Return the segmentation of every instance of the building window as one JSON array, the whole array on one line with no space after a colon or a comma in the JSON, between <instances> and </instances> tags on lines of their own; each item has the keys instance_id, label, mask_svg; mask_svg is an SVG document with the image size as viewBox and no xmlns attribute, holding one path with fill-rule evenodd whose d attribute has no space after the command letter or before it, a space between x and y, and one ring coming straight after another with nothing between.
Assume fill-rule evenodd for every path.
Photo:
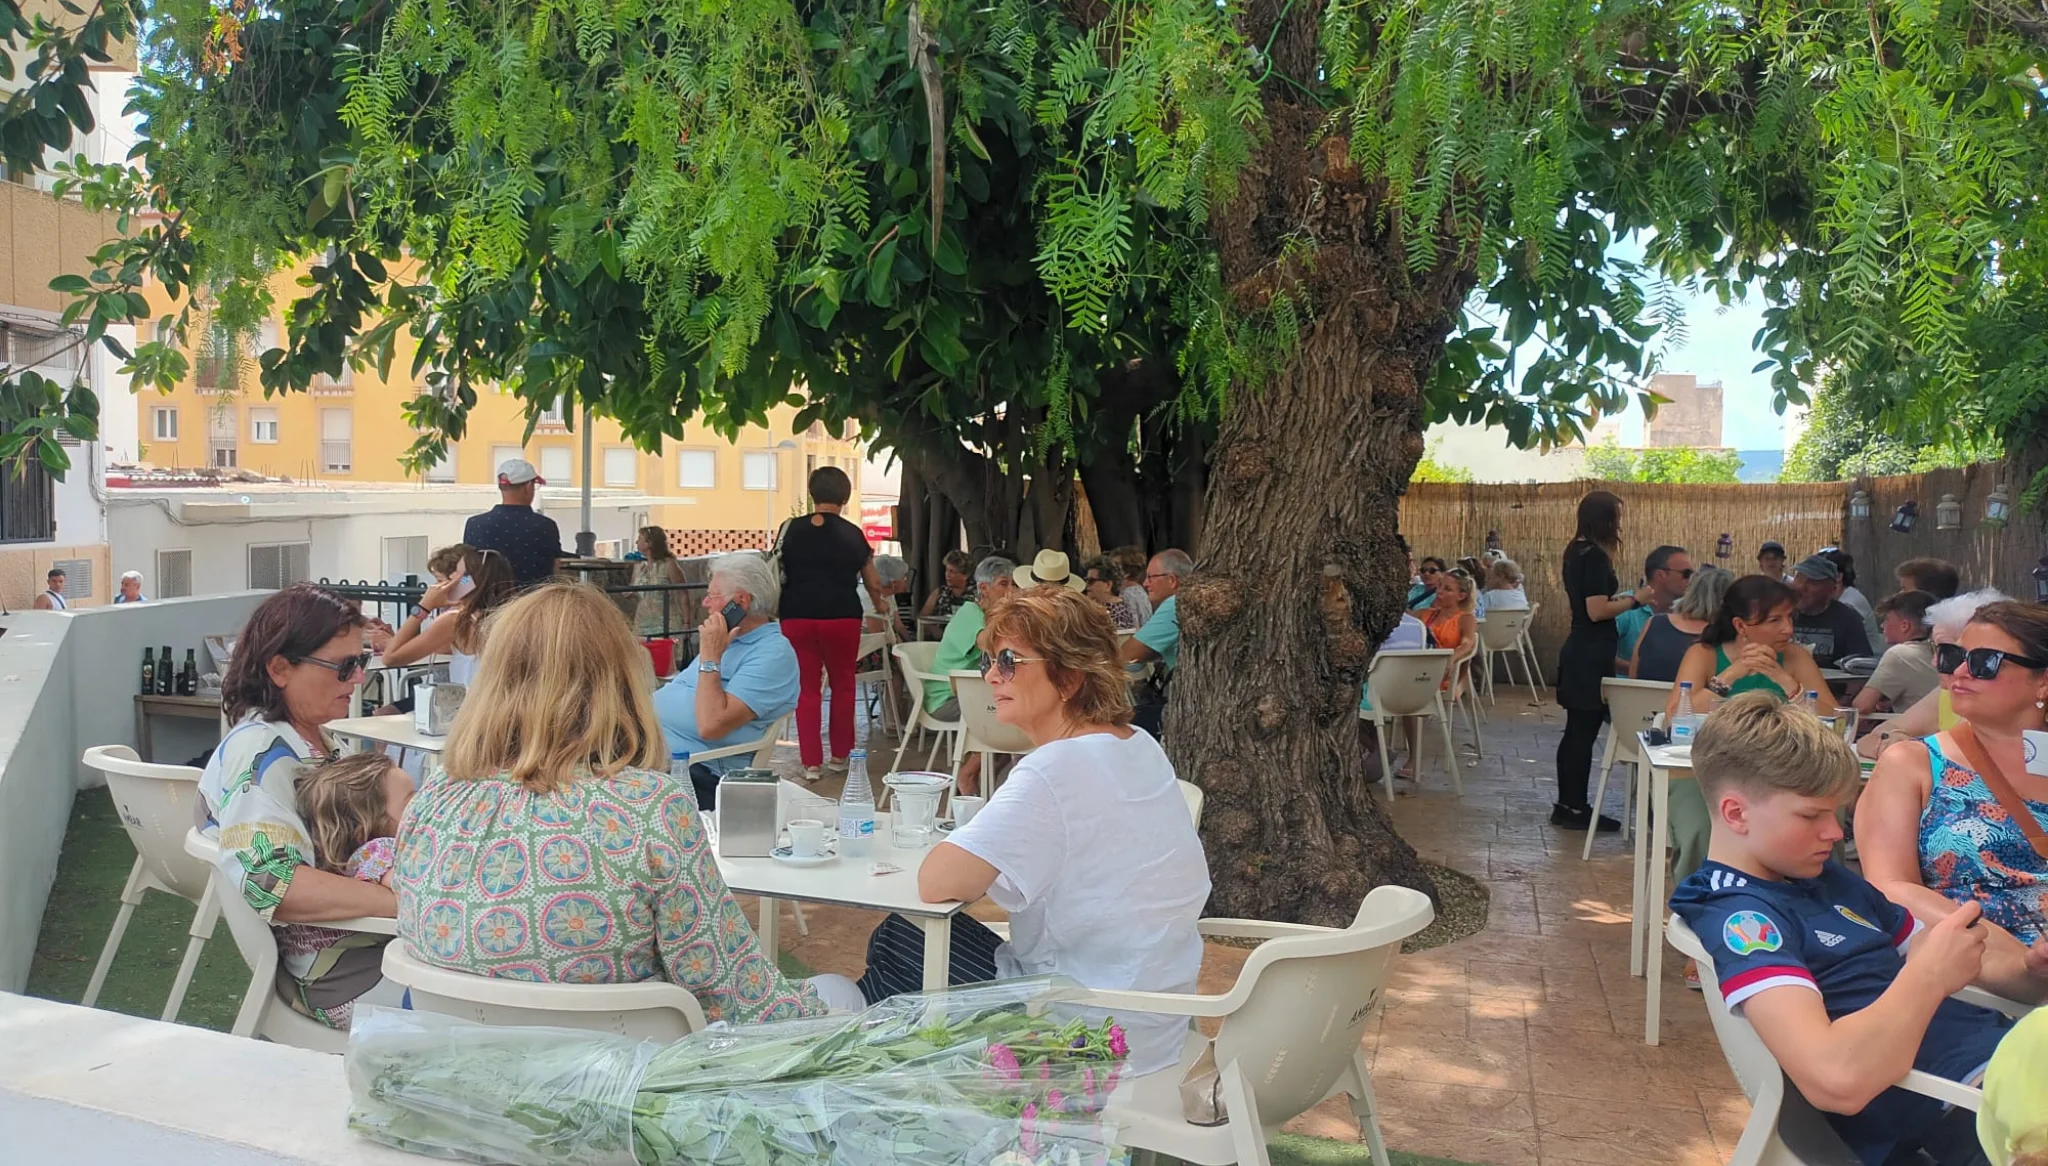
<instances>
[{"instance_id":1,"label":"building window","mask_svg":"<svg viewBox=\"0 0 2048 1166\"><path fill-rule=\"evenodd\" d=\"M748 490L773 490L777 488L777 455L771 452L745 452L743 458L743 487Z\"/></svg>"},{"instance_id":2,"label":"building window","mask_svg":"<svg viewBox=\"0 0 2048 1166\"><path fill-rule=\"evenodd\" d=\"M456 469L456 447L451 443L440 458L425 469L425 480L429 482L453 482L457 480Z\"/></svg>"},{"instance_id":3,"label":"building window","mask_svg":"<svg viewBox=\"0 0 2048 1166\"><path fill-rule=\"evenodd\" d=\"M549 446L541 448L539 470L542 477L558 484L570 484L573 480L573 460L572 451L567 446Z\"/></svg>"},{"instance_id":4,"label":"building window","mask_svg":"<svg viewBox=\"0 0 2048 1166\"><path fill-rule=\"evenodd\" d=\"M216 468L237 468L237 449L232 446L214 446L212 450L212 465Z\"/></svg>"},{"instance_id":5,"label":"building window","mask_svg":"<svg viewBox=\"0 0 2048 1166\"><path fill-rule=\"evenodd\" d=\"M516 446L492 446L490 472L495 482L495 477L506 461L523 458L523 450Z\"/></svg>"},{"instance_id":6,"label":"building window","mask_svg":"<svg viewBox=\"0 0 2048 1166\"><path fill-rule=\"evenodd\" d=\"M677 451L679 487L686 489L712 489L715 485L717 456L714 450L685 449Z\"/></svg>"},{"instance_id":7,"label":"building window","mask_svg":"<svg viewBox=\"0 0 2048 1166\"><path fill-rule=\"evenodd\" d=\"M40 461L33 457L24 457L17 466L0 470L0 543L52 541L55 536L54 488Z\"/></svg>"},{"instance_id":8,"label":"building window","mask_svg":"<svg viewBox=\"0 0 2048 1166\"><path fill-rule=\"evenodd\" d=\"M352 387L352 369L345 359L338 375L318 374L314 379L314 388L337 392L349 391Z\"/></svg>"},{"instance_id":9,"label":"building window","mask_svg":"<svg viewBox=\"0 0 2048 1166\"><path fill-rule=\"evenodd\" d=\"M234 468L237 463L237 434L238 422L236 408L231 399L223 398L208 410L208 429L209 463L216 468Z\"/></svg>"},{"instance_id":10,"label":"building window","mask_svg":"<svg viewBox=\"0 0 2048 1166\"><path fill-rule=\"evenodd\" d=\"M192 551L188 549L157 550L155 578L152 586L149 580L145 582L145 590L159 599L186 597L192 595Z\"/></svg>"},{"instance_id":11,"label":"building window","mask_svg":"<svg viewBox=\"0 0 2048 1166\"><path fill-rule=\"evenodd\" d=\"M539 410L536 416L537 426L546 427L566 428L565 413L565 402L559 398L547 406Z\"/></svg>"},{"instance_id":12,"label":"building window","mask_svg":"<svg viewBox=\"0 0 2048 1166\"><path fill-rule=\"evenodd\" d=\"M385 582L394 584L404 582L408 577L423 578L428 574L427 563L429 552L427 535L391 537L382 539Z\"/></svg>"},{"instance_id":13,"label":"building window","mask_svg":"<svg viewBox=\"0 0 2048 1166\"><path fill-rule=\"evenodd\" d=\"M178 409L174 407L155 407L151 409L154 440L176 442L179 438Z\"/></svg>"},{"instance_id":14,"label":"building window","mask_svg":"<svg viewBox=\"0 0 2048 1166\"><path fill-rule=\"evenodd\" d=\"M352 473L352 409L322 409L320 413L321 437L321 459L324 472L341 473Z\"/></svg>"},{"instance_id":15,"label":"building window","mask_svg":"<svg viewBox=\"0 0 2048 1166\"><path fill-rule=\"evenodd\" d=\"M277 590L308 579L310 575L310 543L300 543L252 545L248 546L248 586L252 589Z\"/></svg>"},{"instance_id":16,"label":"building window","mask_svg":"<svg viewBox=\"0 0 2048 1166\"><path fill-rule=\"evenodd\" d=\"M260 408L252 407L250 411L251 433L251 442L259 444L276 444L279 439L279 429L278 410L274 408Z\"/></svg>"},{"instance_id":17,"label":"building window","mask_svg":"<svg viewBox=\"0 0 2048 1166\"><path fill-rule=\"evenodd\" d=\"M614 447L606 449L604 453L604 484L608 486L631 486L637 484L637 451L631 448Z\"/></svg>"}]
</instances>

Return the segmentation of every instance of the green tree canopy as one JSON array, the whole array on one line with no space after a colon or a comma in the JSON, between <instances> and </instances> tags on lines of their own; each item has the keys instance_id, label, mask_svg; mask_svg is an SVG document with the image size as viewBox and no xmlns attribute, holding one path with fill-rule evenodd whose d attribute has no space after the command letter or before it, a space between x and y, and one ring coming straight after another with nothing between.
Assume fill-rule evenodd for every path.
<instances>
[{"instance_id":1,"label":"green tree canopy","mask_svg":"<svg viewBox=\"0 0 2048 1166\"><path fill-rule=\"evenodd\" d=\"M1740 481L1741 456L1734 450L1707 450L1685 447L1622 448L1612 436L1586 451L1586 476L1600 480L1654 483L1734 483Z\"/></svg>"}]
</instances>

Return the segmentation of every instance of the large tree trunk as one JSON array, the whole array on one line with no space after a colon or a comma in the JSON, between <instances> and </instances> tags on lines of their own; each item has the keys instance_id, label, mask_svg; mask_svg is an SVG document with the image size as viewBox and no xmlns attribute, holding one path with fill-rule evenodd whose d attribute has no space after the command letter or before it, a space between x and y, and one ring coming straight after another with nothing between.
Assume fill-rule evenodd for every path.
<instances>
[{"instance_id":1,"label":"large tree trunk","mask_svg":"<svg viewBox=\"0 0 2048 1166\"><path fill-rule=\"evenodd\" d=\"M1399 492L1422 451L1420 393L1472 279L1452 268L1410 278L1399 239L1373 209L1375 190L1360 181L1341 140L1314 140L1321 113L1276 98L1268 89L1271 138L1245 179L1240 197L1215 223L1226 277L1240 302L1255 305L1278 288L1304 293L1315 312L1291 364L1263 386L1235 392L1211 452L1198 571L1181 589L1178 609L1183 638L1164 728L1177 770L1203 787L1210 799L1203 832L1215 886L1212 910L1220 914L1343 926L1372 887L1392 883L1434 892L1433 883L1367 784L1355 713L1370 652L1397 621L1407 571L1395 541ZM1278 38L1297 77L1313 74L1314 2ZM1299 265L1280 262L1281 235L1292 228L1314 238L1315 254Z\"/></svg>"}]
</instances>

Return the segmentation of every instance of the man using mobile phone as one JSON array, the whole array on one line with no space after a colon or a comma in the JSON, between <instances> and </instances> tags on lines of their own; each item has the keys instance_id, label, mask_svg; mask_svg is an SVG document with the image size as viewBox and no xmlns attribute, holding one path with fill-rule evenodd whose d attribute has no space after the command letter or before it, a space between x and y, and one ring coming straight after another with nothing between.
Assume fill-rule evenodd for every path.
<instances>
[{"instance_id":1,"label":"man using mobile phone","mask_svg":"<svg viewBox=\"0 0 2048 1166\"><path fill-rule=\"evenodd\" d=\"M773 723L794 710L800 691L797 655L775 620L781 588L774 571L759 553L743 552L721 556L712 562L704 605L708 614L698 628L699 652L653 699L673 758L678 760L759 739ZM690 777L701 810L715 810L718 782L725 771L750 765L752 758L744 755L688 764Z\"/></svg>"}]
</instances>

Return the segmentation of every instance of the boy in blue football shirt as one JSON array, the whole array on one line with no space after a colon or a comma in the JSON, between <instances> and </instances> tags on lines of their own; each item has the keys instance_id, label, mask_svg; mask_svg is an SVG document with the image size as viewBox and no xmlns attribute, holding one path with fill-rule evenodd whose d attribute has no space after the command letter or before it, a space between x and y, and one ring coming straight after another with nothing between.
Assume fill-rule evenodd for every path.
<instances>
[{"instance_id":1,"label":"boy in blue football shirt","mask_svg":"<svg viewBox=\"0 0 2048 1166\"><path fill-rule=\"evenodd\" d=\"M1670 903L1709 951L1723 996L1731 1009L1740 1009L1805 1098L1824 1112L1847 1144L1867 1166L1932 1160L1942 1166L1982 1164L1971 1114L1892 1086L1910 1069L1974 1084L2011 1022L1999 1013L1948 998L1972 982L2003 996L2036 1000L2048 992L2048 960L1988 952L1974 902L1928 928L1829 856L1843 836L1836 810L1859 786L1858 763L1848 744L1811 714L1765 693L1748 693L1725 702L1702 725L1692 748L1693 767L1713 823L1708 860L1678 887Z\"/></svg>"}]
</instances>

